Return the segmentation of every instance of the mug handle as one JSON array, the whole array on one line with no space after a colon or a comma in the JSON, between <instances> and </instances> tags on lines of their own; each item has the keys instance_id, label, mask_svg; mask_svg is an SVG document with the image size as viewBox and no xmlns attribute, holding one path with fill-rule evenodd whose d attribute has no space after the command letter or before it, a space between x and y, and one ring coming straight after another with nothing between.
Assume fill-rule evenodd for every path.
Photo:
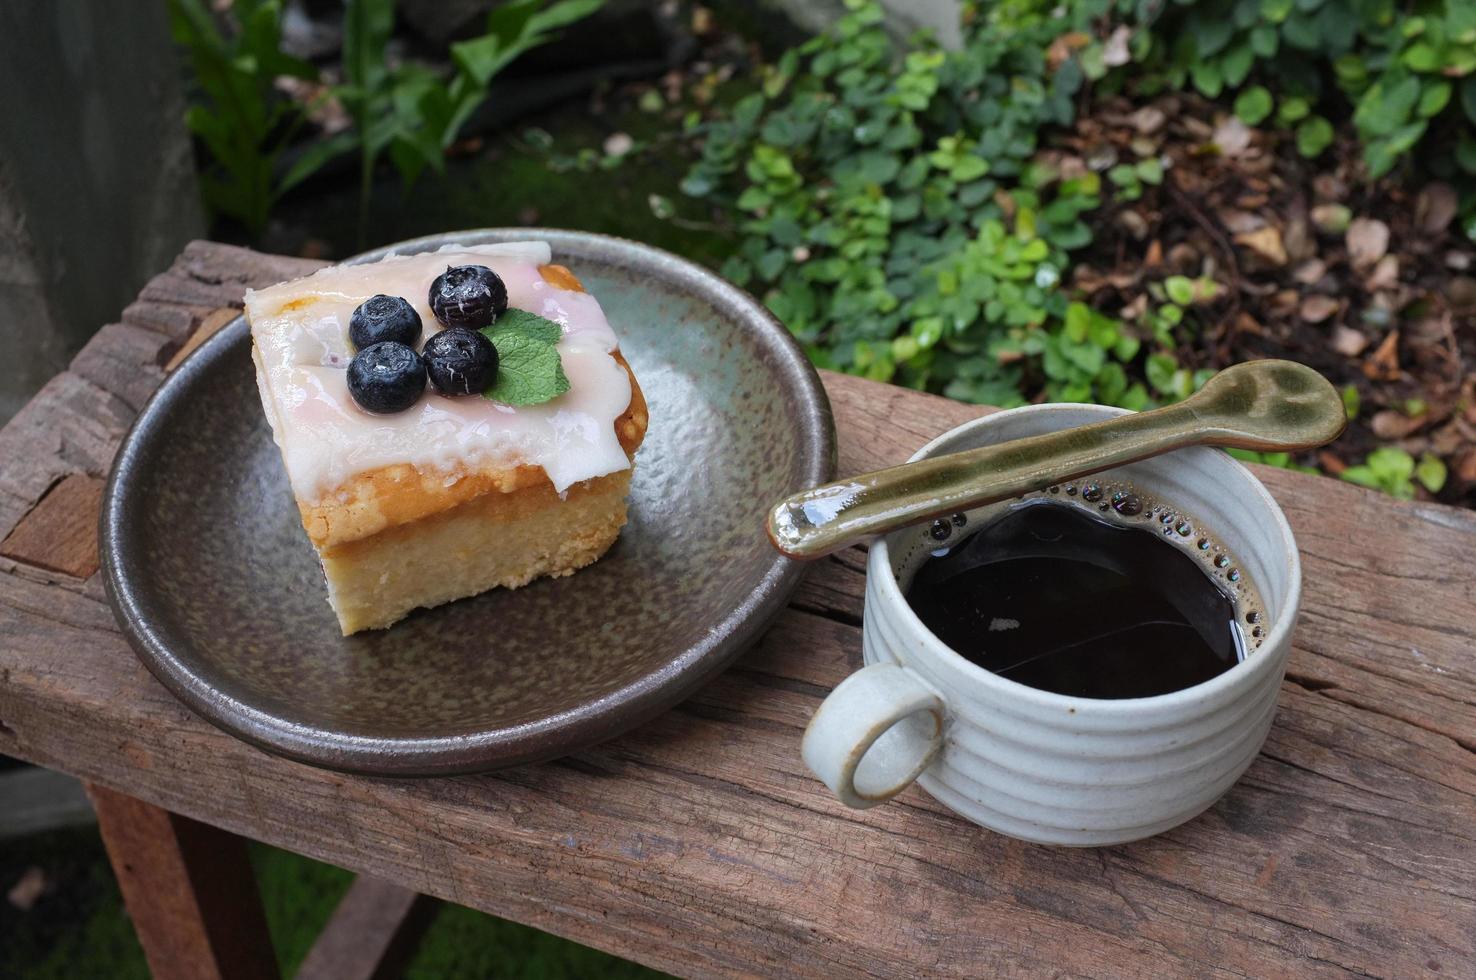
<instances>
[{"instance_id":1,"label":"mug handle","mask_svg":"<svg viewBox=\"0 0 1476 980\"><path fill-rule=\"evenodd\" d=\"M891 662L868 665L845 679L824 700L807 727L801 746L802 759L845 805L857 809L871 808L890 799L911 784L932 762L943 743L944 701L911 670Z\"/></svg>"}]
</instances>

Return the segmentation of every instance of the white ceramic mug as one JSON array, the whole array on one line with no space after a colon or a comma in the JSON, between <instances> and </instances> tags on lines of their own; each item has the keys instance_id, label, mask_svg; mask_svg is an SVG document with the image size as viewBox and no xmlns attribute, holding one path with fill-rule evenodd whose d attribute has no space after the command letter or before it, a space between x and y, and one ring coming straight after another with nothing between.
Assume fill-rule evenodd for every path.
<instances>
[{"instance_id":1,"label":"white ceramic mug","mask_svg":"<svg viewBox=\"0 0 1476 980\"><path fill-rule=\"evenodd\" d=\"M952 651L922 624L903 596L913 574L932 548L923 528L902 529L874 543L869 553L863 636L864 667L836 687L817 711L805 734L801 752L808 766L848 805L862 809L886 801L913 782L968 819L1004 834L1040 843L1093 847L1144 838L1181 824L1211 806L1249 766L1268 734L1287 660L1300 596L1301 572L1295 540L1280 508L1249 470L1219 450L1195 447L1102 473L1102 480L1123 479L1209 528L1258 585L1269 627L1259 646L1237 665L1209 681L1161 696L1119 700L1089 699L1042 691L996 675ZM1118 408L1054 403L1005 411L965 424L937 438L913 456L917 459L1077 426L1122 413Z\"/></svg>"}]
</instances>

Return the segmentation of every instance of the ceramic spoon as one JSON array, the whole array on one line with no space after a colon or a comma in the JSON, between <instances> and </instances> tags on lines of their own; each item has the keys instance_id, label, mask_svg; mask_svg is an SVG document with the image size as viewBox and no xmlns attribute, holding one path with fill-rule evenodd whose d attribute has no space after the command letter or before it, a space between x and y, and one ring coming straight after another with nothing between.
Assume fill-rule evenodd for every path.
<instances>
[{"instance_id":1,"label":"ceramic spoon","mask_svg":"<svg viewBox=\"0 0 1476 980\"><path fill-rule=\"evenodd\" d=\"M769 514L767 531L775 547L790 558L815 559L876 535L1189 446L1233 447L1261 451L1295 451L1323 445L1340 436L1347 422L1343 401L1331 384L1314 370L1289 360L1260 360L1233 366L1213 376L1199 392L1178 404L1050 433L913 462L816 487L781 501Z\"/></svg>"}]
</instances>

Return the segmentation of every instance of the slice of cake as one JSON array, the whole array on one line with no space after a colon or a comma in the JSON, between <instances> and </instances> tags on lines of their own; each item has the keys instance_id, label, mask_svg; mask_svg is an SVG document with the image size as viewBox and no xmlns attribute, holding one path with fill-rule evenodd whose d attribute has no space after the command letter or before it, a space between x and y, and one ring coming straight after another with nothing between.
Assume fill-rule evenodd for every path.
<instances>
[{"instance_id":1,"label":"slice of cake","mask_svg":"<svg viewBox=\"0 0 1476 980\"><path fill-rule=\"evenodd\" d=\"M339 266L245 295L260 394L309 538L320 556L332 605L344 634L389 626L412 611L499 587L519 587L538 577L566 575L598 559L612 545L624 523L633 459L648 426L646 403L599 304L567 268L553 264L546 242L448 247L368 264Z\"/></svg>"}]
</instances>

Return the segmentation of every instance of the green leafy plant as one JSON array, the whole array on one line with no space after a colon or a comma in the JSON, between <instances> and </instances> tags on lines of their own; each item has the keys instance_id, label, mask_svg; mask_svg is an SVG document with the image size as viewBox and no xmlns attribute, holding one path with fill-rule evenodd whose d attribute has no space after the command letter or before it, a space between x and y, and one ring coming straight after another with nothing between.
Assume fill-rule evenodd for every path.
<instances>
[{"instance_id":1,"label":"green leafy plant","mask_svg":"<svg viewBox=\"0 0 1476 980\"><path fill-rule=\"evenodd\" d=\"M1418 462L1406 451L1397 447L1381 447L1369 453L1363 464L1347 468L1340 475L1344 480L1384 492L1402 499L1413 499L1416 481L1431 493L1438 493L1446 481L1447 471L1445 464L1438 458L1426 452Z\"/></svg>"},{"instance_id":2,"label":"green leafy plant","mask_svg":"<svg viewBox=\"0 0 1476 980\"><path fill-rule=\"evenodd\" d=\"M1070 123L1087 68L1074 56L1053 62L1046 54L1061 33L1089 26L1107 3L1070 3L1064 22L1044 0L1014 0L977 8L962 50L946 52L923 37L896 58L876 2L848 0L848 11L829 32L784 55L761 79L760 90L738 101L727 117L698 126L702 155L682 183L683 192L731 210L741 238L723 273L755 288L821 365L979 401L1012 406L1034 394L1145 407L1156 399L1144 375L1145 339L1167 342L1184 318L1184 308L1166 301L1153 324L1125 324L1071 301L1061 281L1071 253L1092 241L1083 216L1100 205L1103 184L1097 172L1059 173L1035 159L1042 131ZM1122 197L1165 179L1161 161L1145 156L1108 174ZM1185 279L1192 303L1197 285ZM1168 391L1186 389L1176 378Z\"/></svg>"},{"instance_id":3,"label":"green leafy plant","mask_svg":"<svg viewBox=\"0 0 1476 980\"><path fill-rule=\"evenodd\" d=\"M1113 0L1117 14L1138 25L1130 46L1135 64L1120 69L1112 82L1145 90L1191 86L1210 99L1233 95L1236 114L1250 126L1273 118L1283 127L1295 126L1296 147L1304 156L1317 157L1332 144L1335 133L1327 115L1351 114L1369 174L1380 178L1420 146L1420 157L1433 173L1448 178L1460 177L1476 192L1476 5L1467 0L1198 0Z\"/></svg>"},{"instance_id":4,"label":"green leafy plant","mask_svg":"<svg viewBox=\"0 0 1476 980\"><path fill-rule=\"evenodd\" d=\"M281 51L281 0L233 0L228 21L217 15L206 0L169 0L173 36L189 53L202 99L188 110L187 124L202 140L211 157L202 178L206 200L214 211L239 219L253 234L261 232L278 198L338 156L359 152L361 237L377 162L386 154L408 186L427 169L443 172L446 152L471 114L486 100L491 81L520 55L555 38L558 31L598 10L604 0L512 0L493 9L480 36L451 45L452 69L443 72L412 61L393 62L386 54L394 24L395 0L347 0L344 13L343 83L332 90L350 113L351 128L309 145L288 169L281 166L284 149L300 134L306 109L275 91L276 78L286 76L317 81L315 68Z\"/></svg>"},{"instance_id":5,"label":"green leafy plant","mask_svg":"<svg viewBox=\"0 0 1476 980\"><path fill-rule=\"evenodd\" d=\"M188 51L199 92L197 102L187 110L186 123L209 151L210 161L200 176L203 193L210 209L241 221L253 233L261 231L276 200L306 174L278 175L278 160L304 120L302 108L274 91L275 79L281 76L311 79L318 73L309 65L281 52L281 4L276 0L236 0L232 8L238 29L225 30L205 0L168 0L172 37Z\"/></svg>"},{"instance_id":6,"label":"green leafy plant","mask_svg":"<svg viewBox=\"0 0 1476 980\"><path fill-rule=\"evenodd\" d=\"M555 38L560 29L585 17L601 7L604 0L559 0L545 8L542 0L512 0L495 8L487 17L483 35L451 45L453 67L449 75L412 61L392 62L385 54L394 24L395 0L349 0L344 17L343 84L335 90L353 120L352 128L313 148L310 167L346 152L359 152L361 236L367 213L374 170L381 155L387 155L408 186L427 169L443 173L446 152L471 114L486 100L491 80L520 55Z\"/></svg>"}]
</instances>

